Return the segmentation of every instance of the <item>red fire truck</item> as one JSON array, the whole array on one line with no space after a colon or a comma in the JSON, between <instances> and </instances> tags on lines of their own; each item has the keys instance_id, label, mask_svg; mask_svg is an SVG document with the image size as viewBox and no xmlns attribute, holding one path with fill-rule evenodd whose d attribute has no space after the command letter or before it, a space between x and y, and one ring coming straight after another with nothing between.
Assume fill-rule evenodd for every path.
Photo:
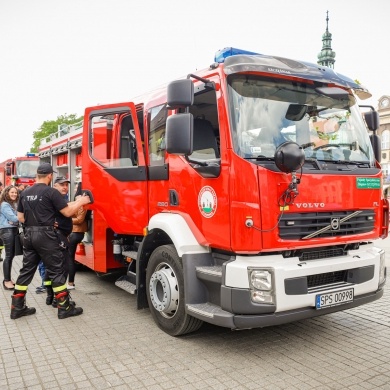
<instances>
[{"instance_id":1,"label":"red fire truck","mask_svg":"<svg viewBox=\"0 0 390 390\"><path fill-rule=\"evenodd\" d=\"M126 271L115 284L136 296L138 308L149 308L157 325L168 334L176 336L197 330L204 321L234 330L275 325L339 311L374 301L382 296L386 275L384 251L374 246L373 240L388 236L389 207L382 193L382 177L378 137L375 133L378 126L378 115L373 108L361 110L357 100L371 96L364 87L328 68L314 64L228 48L218 52L211 66L128 102L90 107L85 110L83 129L75 129L41 147L41 160L51 162L60 173L68 176L73 185L82 179L82 189L91 196L92 219L77 261L100 273L124 266Z\"/></svg>"},{"instance_id":2,"label":"red fire truck","mask_svg":"<svg viewBox=\"0 0 390 390\"><path fill-rule=\"evenodd\" d=\"M0 163L0 181L6 186L13 184L14 185L23 184L27 186L34 184L36 175L37 168L39 163L39 157L32 153L27 153L26 156L21 157L17 157L6 160Z\"/></svg>"}]
</instances>

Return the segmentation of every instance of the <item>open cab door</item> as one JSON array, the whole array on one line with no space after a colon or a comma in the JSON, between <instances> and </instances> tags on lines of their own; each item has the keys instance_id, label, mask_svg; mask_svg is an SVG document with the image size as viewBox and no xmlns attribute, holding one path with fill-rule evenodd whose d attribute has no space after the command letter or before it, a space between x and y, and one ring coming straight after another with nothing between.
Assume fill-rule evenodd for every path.
<instances>
[{"instance_id":1,"label":"open cab door","mask_svg":"<svg viewBox=\"0 0 390 390\"><path fill-rule=\"evenodd\" d=\"M88 264L92 269L105 271L115 265L111 247L108 249L106 243L110 243L114 238L114 234L142 235L144 227L148 224L148 202L146 197L147 191L147 175L143 143L143 107L130 102L102 106L90 107L85 110L83 135L82 170L82 188L93 197L93 203L89 206L93 211L93 240L94 250L103 251L106 255L92 256L101 259L107 260L107 264Z\"/></svg>"}]
</instances>

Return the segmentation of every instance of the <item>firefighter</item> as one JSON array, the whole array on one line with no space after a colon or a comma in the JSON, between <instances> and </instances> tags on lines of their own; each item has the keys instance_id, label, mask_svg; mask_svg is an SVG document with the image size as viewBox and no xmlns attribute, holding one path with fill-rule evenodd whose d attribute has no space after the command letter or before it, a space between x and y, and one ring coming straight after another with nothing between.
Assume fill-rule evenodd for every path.
<instances>
[{"instance_id":1,"label":"firefighter","mask_svg":"<svg viewBox=\"0 0 390 390\"><path fill-rule=\"evenodd\" d=\"M12 297L11 314L11 320L36 313L36 309L27 307L25 301L25 296L36 271L40 258L44 262L48 276L52 281L52 285L58 306L58 318L61 319L82 314L83 309L71 304L66 284L67 270L65 263L67 247L65 234L54 225L59 212L66 217L70 217L81 207L91 202L89 196L84 195L73 202L67 203L58 190L49 186L53 176L53 167L46 162L38 166L36 182L33 186L23 191L18 207L18 218L25 226L23 265L16 283Z\"/></svg>"},{"instance_id":2,"label":"firefighter","mask_svg":"<svg viewBox=\"0 0 390 390\"><path fill-rule=\"evenodd\" d=\"M54 226L60 230L66 237L66 241L64 241L68 249L69 249L69 242L68 236L72 231L72 218L66 217L61 214L62 213L57 213L56 220L55 218ZM69 180L64 176L58 176L54 182L53 188L59 191L63 198L68 202L68 196L70 180ZM44 283L46 290L47 294L46 301L46 305L52 305L53 307L57 307L57 301L54 297L53 287L51 281L48 277L45 269ZM67 251L64 251L64 255L66 256L66 264L70 263L69 262L69 250ZM67 274L69 273L69 269L67 269ZM70 303L75 304L74 301Z\"/></svg>"},{"instance_id":3,"label":"firefighter","mask_svg":"<svg viewBox=\"0 0 390 390\"><path fill-rule=\"evenodd\" d=\"M69 261L69 242L68 236L72 231L72 218L66 217L59 213L57 213L55 223L55 227L59 229L68 239L64 242L68 249L68 251L64 251L65 258L66 264L66 268ZM70 180L63 176L58 176L54 182L53 188L57 189L65 200L68 202L68 196ZM47 293L46 304L57 308L57 302L55 298L52 286L52 282L49 278L45 271L44 274L44 283ZM67 274L69 273L69 269L67 267ZM75 302L70 302L73 304Z\"/></svg>"}]
</instances>

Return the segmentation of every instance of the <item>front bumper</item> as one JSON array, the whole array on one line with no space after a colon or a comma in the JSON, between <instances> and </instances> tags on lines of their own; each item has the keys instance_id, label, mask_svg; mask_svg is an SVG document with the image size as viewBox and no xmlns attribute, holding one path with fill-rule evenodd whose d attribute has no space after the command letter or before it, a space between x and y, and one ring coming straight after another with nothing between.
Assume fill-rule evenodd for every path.
<instances>
[{"instance_id":1,"label":"front bumper","mask_svg":"<svg viewBox=\"0 0 390 390\"><path fill-rule=\"evenodd\" d=\"M247 314L243 315L230 313L213 304L186 304L186 310L191 316L212 324L237 330L242 329L260 328L278 325L311 318L353 308L372 302L381 298L384 292L383 286L374 292L361 295L355 297L353 302L322 309L316 309L312 307L307 307L295 309L288 311L274 313L252 314Z\"/></svg>"}]
</instances>

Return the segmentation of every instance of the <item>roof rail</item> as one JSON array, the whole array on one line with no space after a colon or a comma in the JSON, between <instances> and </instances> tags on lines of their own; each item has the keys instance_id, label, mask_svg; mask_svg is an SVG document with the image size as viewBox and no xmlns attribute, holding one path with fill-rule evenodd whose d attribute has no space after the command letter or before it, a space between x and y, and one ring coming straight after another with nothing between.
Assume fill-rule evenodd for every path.
<instances>
[{"instance_id":1,"label":"roof rail","mask_svg":"<svg viewBox=\"0 0 390 390\"><path fill-rule=\"evenodd\" d=\"M83 127L83 120L80 121L72 124L62 124L58 125L58 131L49 135L45 137L40 140L40 146L41 146L47 143L63 136L70 133L78 130Z\"/></svg>"}]
</instances>

